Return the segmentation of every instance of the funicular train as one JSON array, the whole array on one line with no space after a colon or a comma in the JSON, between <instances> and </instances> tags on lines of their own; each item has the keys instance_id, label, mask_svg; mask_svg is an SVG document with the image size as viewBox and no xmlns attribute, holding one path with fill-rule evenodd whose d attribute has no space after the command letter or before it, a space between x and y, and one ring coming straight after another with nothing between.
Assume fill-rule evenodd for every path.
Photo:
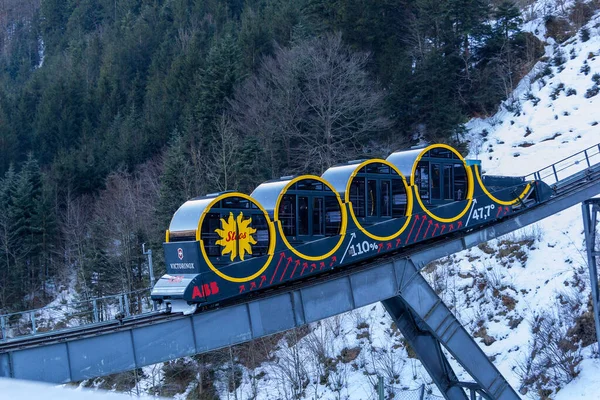
<instances>
[{"instance_id":1,"label":"funicular train","mask_svg":"<svg viewBox=\"0 0 600 400\"><path fill-rule=\"evenodd\" d=\"M542 181L526 181L521 177L481 176L479 160L466 160L451 146L436 144L423 148L395 152L386 159L359 160L331 167L321 176L308 175L283 177L260 184L250 196L236 192L224 192L188 200L175 212L167 232L164 247L167 273L154 285L151 295L168 312L194 313L199 305L213 305L290 282L310 278L328 271L343 268L429 240L491 222L548 199L552 194L552 189Z\"/></svg>"}]
</instances>

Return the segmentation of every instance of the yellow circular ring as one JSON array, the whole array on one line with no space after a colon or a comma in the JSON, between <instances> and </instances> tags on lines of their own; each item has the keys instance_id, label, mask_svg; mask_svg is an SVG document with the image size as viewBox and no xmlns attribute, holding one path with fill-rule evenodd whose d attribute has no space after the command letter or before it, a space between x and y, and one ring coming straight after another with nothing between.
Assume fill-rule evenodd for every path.
<instances>
[{"instance_id":1,"label":"yellow circular ring","mask_svg":"<svg viewBox=\"0 0 600 400\"><path fill-rule=\"evenodd\" d=\"M268 267L274 255L275 239L273 223L271 221L265 209L254 199L247 195L241 193L233 192L216 197L205 209L200 218L196 234L196 238L200 243L201 252L207 264L212 271L220 277L231 282L241 283L250 281L261 275ZM213 265L206 253L203 242L201 239L201 227L205 216L215 203L221 200L230 197L240 197L250 201L257 206L264 213L269 229L269 241L268 258L263 266L255 273L247 277L241 278L232 277L222 272Z\"/></svg>"},{"instance_id":2,"label":"yellow circular ring","mask_svg":"<svg viewBox=\"0 0 600 400\"><path fill-rule=\"evenodd\" d=\"M345 208L338 193L332 185L324 179L320 177L311 175L303 175L292 179L285 186L280 193L275 205L274 216L274 221L277 225L281 238L289 250L290 250L296 255L301 258L312 261L320 261L334 254L340 247L345 237L347 226L347 216ZM336 196L340 209L342 221L340 229L340 238L338 242L331 251L321 256L310 256L302 254L289 243L283 231L279 217L279 206L283 196L288 189L295 183L304 179L310 179L318 181L324 184L331 189L332 193Z\"/></svg>"},{"instance_id":3,"label":"yellow circular ring","mask_svg":"<svg viewBox=\"0 0 600 400\"><path fill-rule=\"evenodd\" d=\"M468 185L468 191L466 197L468 201L465 209L454 218L441 218L432 213L423 203L419 195L419 191L415 188L415 196L419 204L426 214L430 216L431 218L444 223L451 223L456 221L463 217L470 207L473 199L474 187L474 181L471 170L467 165L465 160L453 147L443 144L435 144L427 147L421 152L414 162L411 177L411 186L414 186L415 172L418 163L426 152L433 148L439 147L448 149L458 156L463 163L464 166L467 173Z\"/></svg>"},{"instance_id":4,"label":"yellow circular ring","mask_svg":"<svg viewBox=\"0 0 600 400\"><path fill-rule=\"evenodd\" d=\"M528 183L522 193L516 198L514 200L508 201L499 200L490 193L484 185L482 181L478 170L478 166L476 165L474 166L476 174L475 173L476 177L479 184L484 193L491 199L498 204L507 206L516 204L520 200L524 198L529 191L531 187L531 183Z\"/></svg>"},{"instance_id":5,"label":"yellow circular ring","mask_svg":"<svg viewBox=\"0 0 600 400\"><path fill-rule=\"evenodd\" d=\"M412 217L413 201L410 186L406 184L406 179L396 166L387 160L379 159L370 159L359 164L355 169L348 180L345 193L345 202L349 204L350 213L351 217L358 228L367 236L375 240L385 241L390 240L396 237L404 231L408 225ZM350 189L350 185L360 169L371 163L381 163L390 167L397 173L402 180L406 189L407 203L407 207L406 216L408 217L404 225L395 233L389 236L381 237L370 233L359 223L355 215L351 202L349 201Z\"/></svg>"}]
</instances>

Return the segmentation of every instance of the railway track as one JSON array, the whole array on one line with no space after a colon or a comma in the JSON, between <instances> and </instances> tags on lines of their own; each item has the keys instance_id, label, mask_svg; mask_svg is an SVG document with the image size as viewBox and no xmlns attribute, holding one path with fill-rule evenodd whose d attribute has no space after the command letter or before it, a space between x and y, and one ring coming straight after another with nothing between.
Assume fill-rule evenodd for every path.
<instances>
[{"instance_id":1,"label":"railway track","mask_svg":"<svg viewBox=\"0 0 600 400\"><path fill-rule=\"evenodd\" d=\"M600 177L600 166L598 164L558 182L555 186L555 196L547 201L529 207L525 204L520 211L501 220L497 220L487 225L479 226L471 230L461 231L419 243L406 249L384 255L349 267L331 271L315 277L311 277L301 281L260 292L256 292L239 299L220 304L218 303L207 307L199 308L198 313L209 312L293 291L343 276L370 269L393 259L404 259L419 253L424 249L445 243L451 240L455 240L477 232L486 230L495 225L518 218L526 214L569 198L591 187L599 185ZM182 314L168 314L160 312L150 312L117 320L107 321L64 330L41 333L35 335L10 339L0 343L0 354L12 351L57 343L101 335L107 333L130 330L136 328L182 319L189 317Z\"/></svg>"}]
</instances>

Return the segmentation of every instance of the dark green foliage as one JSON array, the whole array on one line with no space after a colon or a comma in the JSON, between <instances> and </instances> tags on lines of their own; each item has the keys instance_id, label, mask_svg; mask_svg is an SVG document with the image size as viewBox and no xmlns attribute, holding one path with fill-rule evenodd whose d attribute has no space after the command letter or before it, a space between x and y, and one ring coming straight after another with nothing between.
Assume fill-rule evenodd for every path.
<instances>
[{"instance_id":1,"label":"dark green foliage","mask_svg":"<svg viewBox=\"0 0 600 400\"><path fill-rule=\"evenodd\" d=\"M57 236L56 218L50 202L52 195L49 189L43 185L45 180L36 161L31 154L18 173L11 166L0 183L0 206L3 211L0 220L0 309L7 307L37 306L47 297L46 285L55 273L55 248ZM24 295L29 295L26 304Z\"/></svg>"},{"instance_id":2,"label":"dark green foliage","mask_svg":"<svg viewBox=\"0 0 600 400\"><path fill-rule=\"evenodd\" d=\"M583 27L580 32L580 38L582 42L585 42L589 40L590 38L590 32L588 28L587 27Z\"/></svg>"},{"instance_id":3,"label":"dark green foliage","mask_svg":"<svg viewBox=\"0 0 600 400\"><path fill-rule=\"evenodd\" d=\"M595 85L588 89L584 95L585 98L590 98L596 96L600 91L600 87L597 85Z\"/></svg>"},{"instance_id":4,"label":"dark green foliage","mask_svg":"<svg viewBox=\"0 0 600 400\"><path fill-rule=\"evenodd\" d=\"M403 146L417 139L448 142L459 142L469 116L492 114L544 51L536 36L519 31L520 15L514 3L477 0L388 0L367 2L356 0L174 0L170 1L112 0L44 0L28 8L26 2L7 11L0 35L0 177L0 204L6 212L0 216L0 308L44 296L59 270L77 271L83 296L139 287L144 281L138 247L143 240L158 249L173 212L188 198L221 189L251 190L261 181L297 170L318 172L335 162L364 153L383 156L383 148ZM344 117L352 124L320 120L316 90L338 67L345 70L354 61L345 93L353 93L333 104L346 104ZM283 87L292 90L259 105L251 95L241 102L236 94L245 90L272 94ZM339 38L338 59L323 58L322 44L331 37ZM558 37L571 29L561 21L548 21L549 30ZM149 202L113 208L109 204L123 204L128 192ZM262 88L267 69L280 77ZM312 151L324 157L311 165ZM254 122L239 125L243 114ZM336 131L335 135L319 137L318 133ZM548 65L541 76L553 74ZM298 112L283 117L282 110ZM587 8L580 6L584 18Z\"/></svg>"},{"instance_id":5,"label":"dark green foliage","mask_svg":"<svg viewBox=\"0 0 600 400\"><path fill-rule=\"evenodd\" d=\"M190 187L190 175L189 177L190 166L185 153L183 140L180 135L176 133L173 137L171 142L165 154L164 169L160 179L160 189L158 202L156 212L159 224L164 230L168 226L173 214L188 198L188 194Z\"/></svg>"},{"instance_id":6,"label":"dark green foliage","mask_svg":"<svg viewBox=\"0 0 600 400\"><path fill-rule=\"evenodd\" d=\"M555 51L555 53L553 59L554 66L559 66L563 65L566 61L566 58L563 51L559 48L558 47Z\"/></svg>"},{"instance_id":7,"label":"dark green foliage","mask_svg":"<svg viewBox=\"0 0 600 400\"><path fill-rule=\"evenodd\" d=\"M590 71L590 67L586 60L584 60L584 63L580 69L580 72L587 76L588 75Z\"/></svg>"},{"instance_id":8,"label":"dark green foliage","mask_svg":"<svg viewBox=\"0 0 600 400\"><path fill-rule=\"evenodd\" d=\"M551 100L555 100L559 97L560 93L564 91L565 89L564 83L560 83L553 89L550 95Z\"/></svg>"}]
</instances>

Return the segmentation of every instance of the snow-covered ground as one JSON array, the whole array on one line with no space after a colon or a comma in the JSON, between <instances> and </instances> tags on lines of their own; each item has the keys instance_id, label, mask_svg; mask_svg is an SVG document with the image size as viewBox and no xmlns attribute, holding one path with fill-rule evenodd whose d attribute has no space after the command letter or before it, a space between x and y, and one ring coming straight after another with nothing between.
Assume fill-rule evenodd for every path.
<instances>
[{"instance_id":1,"label":"snow-covered ground","mask_svg":"<svg viewBox=\"0 0 600 400\"><path fill-rule=\"evenodd\" d=\"M80 389L56 387L48 384L4 378L0 378L0 400L16 400L20 399L27 400L31 399L48 400L92 400L99 399L118 400L131 399L131 396L124 394L113 393L101 391L96 391ZM156 399L155 397L141 396L138 398L151 398Z\"/></svg>"},{"instance_id":2,"label":"snow-covered ground","mask_svg":"<svg viewBox=\"0 0 600 400\"><path fill-rule=\"evenodd\" d=\"M553 315L561 323L568 323L562 315L570 302L582 305L572 313L577 316L587 309L589 286L580 206L575 206L513 234L442 260L425 275L467 329L472 333L496 366L516 390L522 389L522 368L533 347L532 327L541 316ZM585 42L577 35L558 46L551 38L545 38L547 61L539 63L519 85L511 99L492 118L471 120L468 124L471 150L469 158L481 159L484 173L492 175L524 176L600 142L600 95L590 96L600 84L600 58L600 13L587 24L591 38ZM396 398L413 398L410 393L400 394L401 390L425 387L439 395L427 373L417 360L409 358L401 337L395 330L389 317L380 304L370 306L311 325L309 334L290 348L283 339L275 355L275 362L264 363L253 374L261 379L254 379L246 368L236 396L223 385L220 389L221 398L240 398L275 399L292 397L295 382L301 385L305 398L336 399L375 399L376 374L384 375L388 392L396 392ZM551 391L549 397L561 400L598 398L600 391L600 361L594 357L595 344L574 352L583 359L577 366L579 376L556 392ZM541 36L544 32L542 18L528 22L527 28ZM564 173L569 174L585 166L581 156L577 165L572 162ZM451 361L461 380L472 380L457 364ZM539 398L539 394L530 388L522 391L523 398ZM600 161L598 148L589 153L594 163ZM328 385L319 384L319 377L329 374ZM556 61L558 52L564 56L563 62ZM329 370L321 361L329 358Z\"/></svg>"},{"instance_id":3,"label":"snow-covered ground","mask_svg":"<svg viewBox=\"0 0 600 400\"><path fill-rule=\"evenodd\" d=\"M572 312L577 316L586 310L589 289L580 206L576 206L508 236L439 261L434 267L426 269L425 275L432 285L514 388L522 389L522 367L531 354L533 343L532 328L542 316L551 315L564 322L565 307L578 303L582 306ZM233 392L227 388L227 369L216 371L217 388L221 399L251 399L270 400L291 398L301 391L306 399L375 399L377 375L383 375L388 393L395 392L395 399L417 399L421 387L431 392L430 399L439 395L429 376L418 360L409 356L410 352L382 305L375 304L313 324L304 332L287 334L269 360L253 370L240 366L241 383ZM547 61L538 63L532 72L522 80L511 99L492 118L471 120L468 124L471 150L469 158L481 159L484 174L522 176L600 142L600 93L590 97L600 82L593 74L600 73L600 13L587 24L591 39L583 42L579 34L557 46L551 38L545 38ZM595 357L597 345L575 351L583 360L577 365L578 376L549 397L559 400L599 398L600 389L600 360ZM15 381L0 381L0 398L54 398L52 391L44 389L43 396L27 395L29 387ZM542 0L532 4L529 13L539 12L538 17L528 22L525 27L542 38L545 32L542 18L547 7L555 6L554 2ZM142 391L154 387L162 377L161 364L144 368L146 379L139 384ZM455 361L451 360L460 380L471 380ZM529 388L523 392L523 398L539 398L538 394ZM563 54L565 62L555 62L557 51ZM191 384L186 392L175 397L184 399L193 388ZM69 397L61 392L56 398L66 399L83 397ZM569 169L568 173L584 165L580 164ZM600 157L596 149L594 159L596 163Z\"/></svg>"}]
</instances>

